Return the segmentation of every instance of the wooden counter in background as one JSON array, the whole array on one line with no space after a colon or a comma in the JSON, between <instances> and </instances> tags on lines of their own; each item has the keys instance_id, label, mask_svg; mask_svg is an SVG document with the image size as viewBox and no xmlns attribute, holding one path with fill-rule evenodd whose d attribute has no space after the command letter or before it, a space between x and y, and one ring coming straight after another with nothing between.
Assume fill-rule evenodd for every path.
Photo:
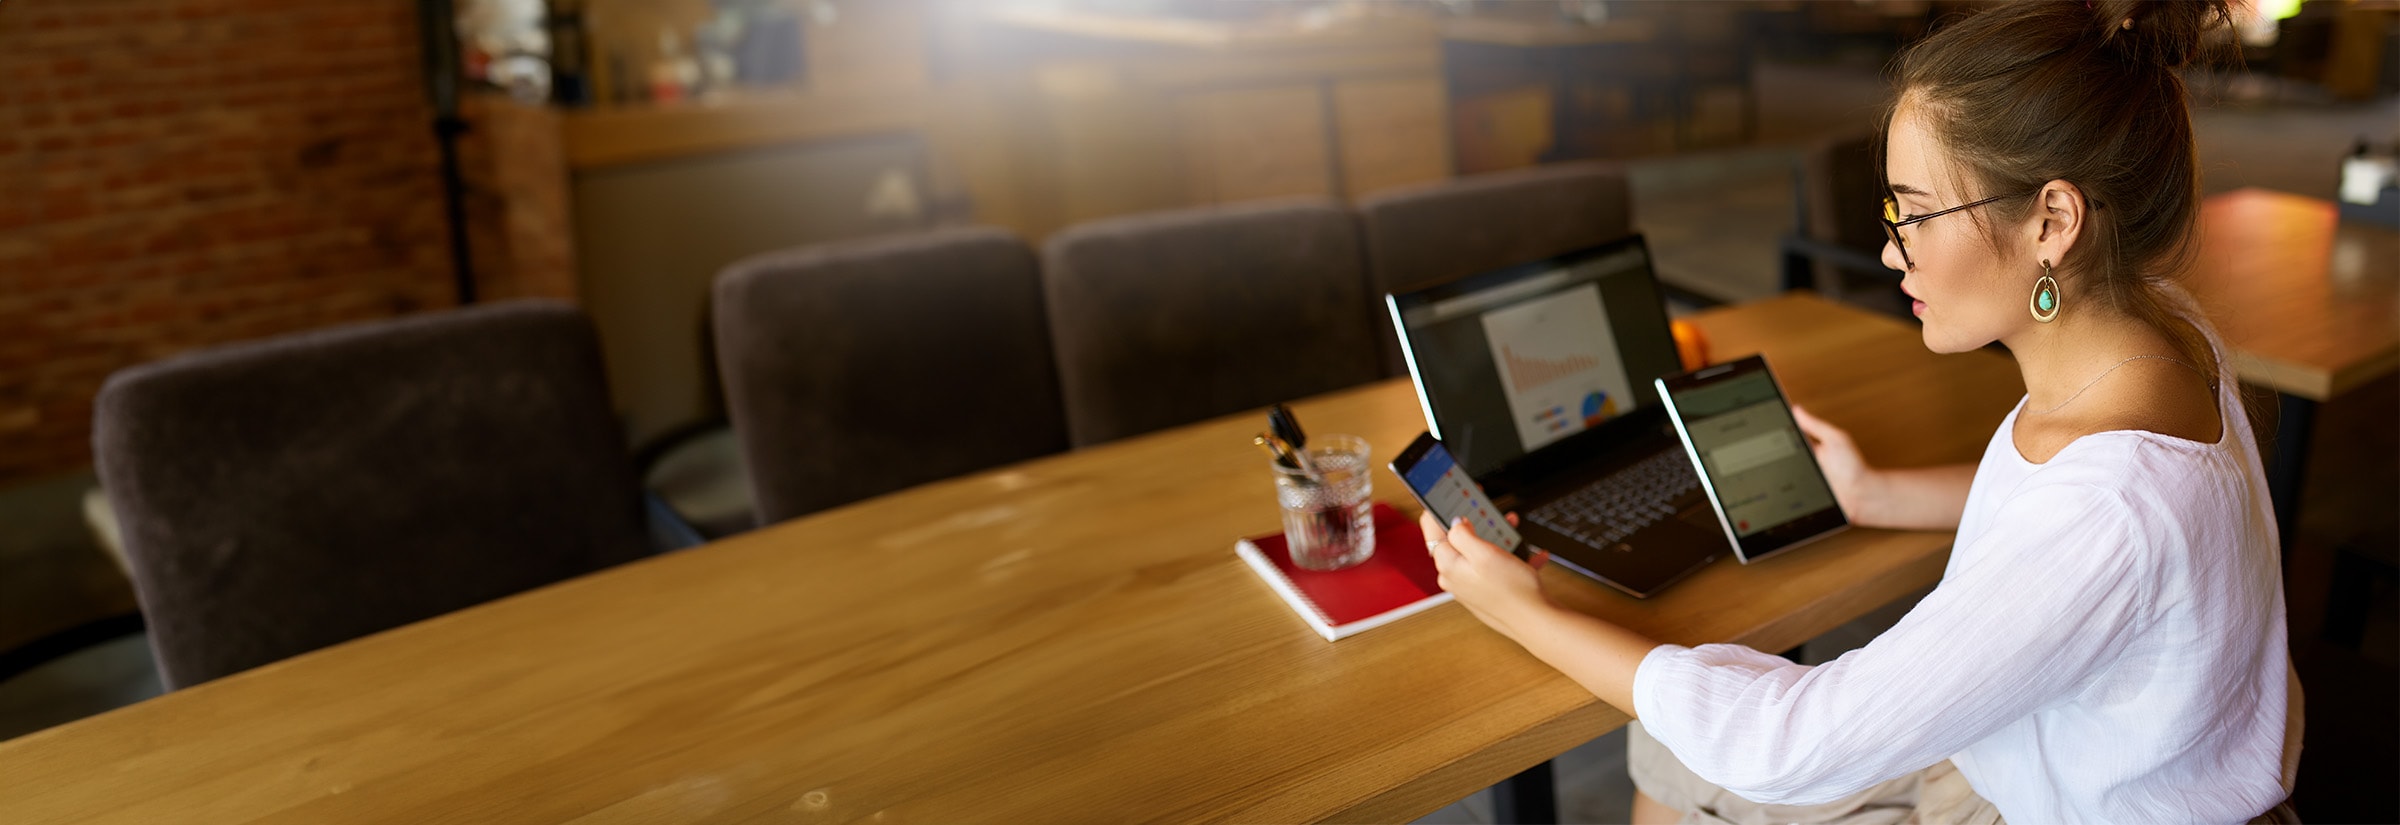
<instances>
[{"instance_id":1,"label":"wooden counter in background","mask_svg":"<svg viewBox=\"0 0 2400 825\"><path fill-rule=\"evenodd\" d=\"M876 90L779 90L745 91L685 103L599 108L566 112L561 119L565 161L571 170L582 171L610 166L761 147L844 139L871 134L921 132L928 128L935 94L923 89L891 88Z\"/></svg>"},{"instance_id":2,"label":"wooden counter in background","mask_svg":"<svg viewBox=\"0 0 2400 825\"><path fill-rule=\"evenodd\" d=\"M1377 15L1318 29L1269 24L981 11L948 16L917 0L845 5L839 21L807 32L808 84L797 89L737 90L680 102L606 105L568 111L512 109L488 100L477 125L491 152L477 198L486 225L508 227L477 252L484 279L540 283L544 291L492 290L495 295L548 294L579 299L599 323L617 403L637 444L717 415L720 406L704 341L709 283L721 268L746 256L813 243L966 222L1005 227L1033 242L1076 222L1142 212L1286 196L1338 198L1449 176L1452 169L1439 32L1425 20ZM655 30L662 6L621 22L638 32Z\"/></svg>"}]
</instances>

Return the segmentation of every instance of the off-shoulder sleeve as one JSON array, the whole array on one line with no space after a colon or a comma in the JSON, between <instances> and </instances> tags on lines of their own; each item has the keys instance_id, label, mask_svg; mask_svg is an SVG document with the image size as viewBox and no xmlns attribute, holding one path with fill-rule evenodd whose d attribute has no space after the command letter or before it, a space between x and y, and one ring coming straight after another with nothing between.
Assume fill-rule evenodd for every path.
<instances>
[{"instance_id":1,"label":"off-shoulder sleeve","mask_svg":"<svg viewBox=\"0 0 2400 825\"><path fill-rule=\"evenodd\" d=\"M2002 504L1967 559L1893 628L1859 650L1813 668L1737 645L1663 646L1646 655L1634 679L1635 710L1647 730L1701 777L1752 800L1776 805L1827 802L1947 758L2018 719L2070 697L2114 660L2144 625L2158 578L2137 512L2117 491L2081 484L2040 484L2037 480Z\"/></svg>"}]
</instances>

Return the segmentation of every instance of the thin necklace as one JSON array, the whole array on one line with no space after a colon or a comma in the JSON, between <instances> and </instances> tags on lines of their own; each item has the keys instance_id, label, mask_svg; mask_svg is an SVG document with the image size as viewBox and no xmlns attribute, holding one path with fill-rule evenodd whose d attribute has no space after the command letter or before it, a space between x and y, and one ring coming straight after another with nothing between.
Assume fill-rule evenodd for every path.
<instances>
[{"instance_id":1,"label":"thin necklace","mask_svg":"<svg viewBox=\"0 0 2400 825\"><path fill-rule=\"evenodd\" d=\"M2069 404L2094 385L2121 366L2136 360L2151 359L2166 361L2183 366L2206 379L2212 393L2216 391L2218 384L2216 379L2207 375L2202 369L2186 361L2166 356L2154 355L2138 355L2123 360L2105 370L2062 402L2046 409L2029 413L2033 415L2046 415Z\"/></svg>"}]
</instances>

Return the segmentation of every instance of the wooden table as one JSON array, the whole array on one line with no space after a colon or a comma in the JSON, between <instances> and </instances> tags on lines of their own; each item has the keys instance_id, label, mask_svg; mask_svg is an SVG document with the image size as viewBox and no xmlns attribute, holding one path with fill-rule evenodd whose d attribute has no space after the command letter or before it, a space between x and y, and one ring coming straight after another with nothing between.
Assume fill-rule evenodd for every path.
<instances>
[{"instance_id":1,"label":"wooden table","mask_svg":"<svg viewBox=\"0 0 2400 825\"><path fill-rule=\"evenodd\" d=\"M0 822L487 822L1405 820L1440 807L1622 724L1627 718L1450 605L1338 643L1323 642L1231 553L1233 539L1279 528L1268 472L1247 439L1262 421L1244 414L915 489L589 576L295 658L0 745ZM1801 295L1700 315L1720 358L1764 350L1795 398L1854 431L1871 460L1896 466L1972 460L2021 390L2013 364L1994 354L1929 355L1913 326ZM1648 602L1626 599L1553 566L1544 581L1559 600L1674 642L1735 641L1785 649L1939 578L1950 535L1862 530L1750 567L1722 561ZM1410 388L1390 381L1297 403L1312 431L1358 433L1387 454L1422 428ZM1406 497L1387 477L1378 498Z\"/></svg>"},{"instance_id":2,"label":"wooden table","mask_svg":"<svg viewBox=\"0 0 2400 825\"><path fill-rule=\"evenodd\" d=\"M2249 187L2207 198L2202 207L2199 253L2188 284L2235 351L2236 368L2243 381L2315 401L2325 401L2400 368L2400 232L2374 225L2339 222L2333 202Z\"/></svg>"},{"instance_id":3,"label":"wooden table","mask_svg":"<svg viewBox=\"0 0 2400 825\"><path fill-rule=\"evenodd\" d=\"M2232 350L2237 374L2244 383L2276 390L2279 399L2273 457L2267 476L2287 554L2296 534L2300 488L2318 404L2400 369L2400 233L2380 226L2338 222L2335 203L2251 187L2209 197L2202 206L2199 251L2188 284Z\"/></svg>"}]
</instances>

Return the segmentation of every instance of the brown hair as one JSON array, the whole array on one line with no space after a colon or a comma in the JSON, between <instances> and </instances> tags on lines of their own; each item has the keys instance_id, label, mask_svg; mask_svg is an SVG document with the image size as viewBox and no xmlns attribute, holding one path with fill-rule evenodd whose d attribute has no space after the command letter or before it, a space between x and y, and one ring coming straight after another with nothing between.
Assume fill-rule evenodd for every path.
<instances>
[{"instance_id":1,"label":"brown hair","mask_svg":"<svg viewBox=\"0 0 2400 825\"><path fill-rule=\"evenodd\" d=\"M2196 362L2205 360L2206 343L2170 309L2161 288L2187 265L2193 251L2199 207L2198 172L2186 91L2179 71L2200 55L2207 31L2231 20L2224 0L2073 0L2004 3L1943 28L1906 50L1899 59L1900 96L1948 153L1974 200L1996 194L2033 193L2050 180L2073 182L2086 197L2085 228L2058 268L2067 288L2144 321L2176 341ZM1990 222L2021 223L2036 204L2029 198L2000 200L1988 207ZM1996 254L2003 249L1979 215Z\"/></svg>"}]
</instances>

